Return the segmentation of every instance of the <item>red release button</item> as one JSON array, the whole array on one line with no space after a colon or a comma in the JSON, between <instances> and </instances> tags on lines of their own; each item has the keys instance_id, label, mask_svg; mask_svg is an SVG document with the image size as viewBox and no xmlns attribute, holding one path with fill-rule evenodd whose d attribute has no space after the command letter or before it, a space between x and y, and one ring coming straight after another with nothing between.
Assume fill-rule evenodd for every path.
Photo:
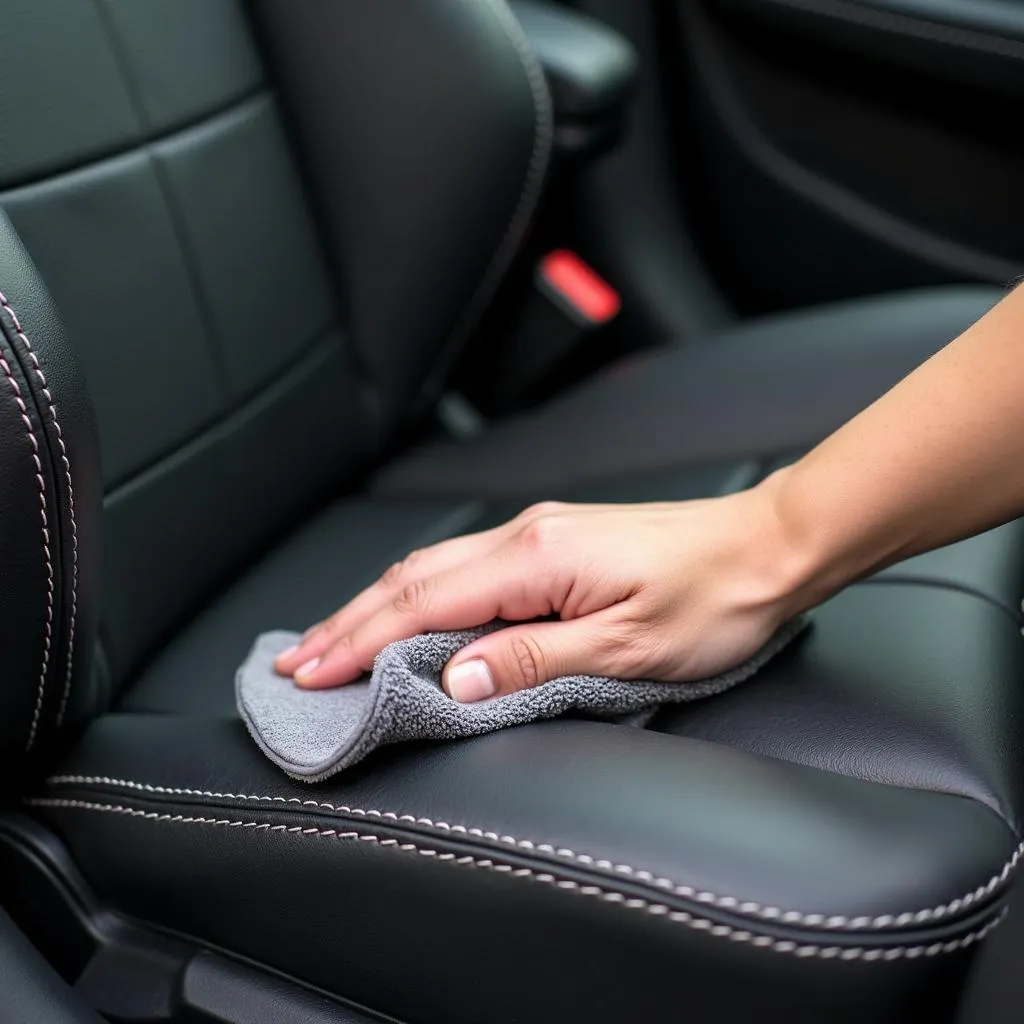
<instances>
[{"instance_id":1,"label":"red release button","mask_svg":"<svg viewBox=\"0 0 1024 1024\"><path fill-rule=\"evenodd\" d=\"M556 250L545 256L540 263L540 276L544 283L584 318L594 324L603 324L613 319L621 309L621 298L617 291L613 288L576 254L568 250Z\"/></svg>"}]
</instances>

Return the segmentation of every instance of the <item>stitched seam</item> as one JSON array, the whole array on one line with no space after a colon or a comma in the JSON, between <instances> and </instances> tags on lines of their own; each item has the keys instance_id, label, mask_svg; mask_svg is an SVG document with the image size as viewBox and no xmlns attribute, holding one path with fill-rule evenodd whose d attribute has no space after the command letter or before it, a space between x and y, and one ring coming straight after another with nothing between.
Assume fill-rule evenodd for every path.
<instances>
[{"instance_id":1,"label":"stitched seam","mask_svg":"<svg viewBox=\"0 0 1024 1024\"><path fill-rule=\"evenodd\" d=\"M44 697L52 641L54 609L54 572L49 540L49 525L43 471L40 456L40 447L18 384L5 356L0 352L0 366L11 390L32 448L31 458L34 464L39 497L44 559L47 577L46 611L44 640L38 688L29 728L25 749L31 750L35 741ZM13 312L4 298L0 305L12 316Z\"/></svg>"},{"instance_id":2,"label":"stitched seam","mask_svg":"<svg viewBox=\"0 0 1024 1024\"><path fill-rule=\"evenodd\" d=\"M485 839L527 851L566 859L587 868L607 871L662 889L675 895L724 910L769 921L835 930L858 930L897 928L934 922L965 910L990 896L1007 881L1024 854L1024 843L1020 844L1001 870L987 882L963 896L937 907L875 916L830 915L789 910L694 888L642 869L543 843L537 843L490 831L396 812L357 808L308 799L228 793L153 785L108 777L71 775L48 778L47 785L106 785L149 794L290 805L426 827L443 833Z\"/></svg>"},{"instance_id":3,"label":"stitched seam","mask_svg":"<svg viewBox=\"0 0 1024 1024\"><path fill-rule=\"evenodd\" d=\"M364 842L400 851L534 881L659 917L715 937L804 958L836 959L850 961L885 961L930 957L963 949L982 939L1001 922L1006 913L1005 909L983 927L957 939L925 945L889 947L844 947L803 944L717 923L668 906L597 886L583 884L529 868L518 868L486 858L442 852L415 844L355 830L345 831L240 820L210 818L153 812L123 805L100 804L85 801L38 798L26 801L29 805L117 814L153 822L215 826Z\"/></svg>"},{"instance_id":4,"label":"stitched seam","mask_svg":"<svg viewBox=\"0 0 1024 1024\"><path fill-rule=\"evenodd\" d=\"M492 260L437 362L437 366L426 386L428 395L436 383L438 375L443 373L449 358L479 318L483 306L493 293L515 254L539 199L554 141L554 114L546 77L517 18L504 0L485 0L484 5L492 12L517 54L528 82L533 100L535 125L533 146L521 194L502 240L492 256Z\"/></svg>"},{"instance_id":5,"label":"stitched seam","mask_svg":"<svg viewBox=\"0 0 1024 1024\"><path fill-rule=\"evenodd\" d=\"M70 462L63 434L48 384L30 340L23 328L15 311L4 294L0 291L0 307L6 310L14 326L17 336L26 348L34 372L41 385L41 391L47 403L48 411L58 443L67 488L72 547L71 609L68 630L67 661L64 685L56 721L57 728L61 725L70 693L72 679L77 603L78 575L78 537ZM33 729L33 738L40 708L42 691L40 693ZM50 617L52 622L52 564L51 567Z\"/></svg>"},{"instance_id":6,"label":"stitched seam","mask_svg":"<svg viewBox=\"0 0 1024 1024\"><path fill-rule=\"evenodd\" d=\"M907 15L859 6L844 0L770 0L777 5L808 11L892 34L915 37L926 41L944 44L997 56L1024 60L1024 43L969 29L917 19Z\"/></svg>"}]
</instances>

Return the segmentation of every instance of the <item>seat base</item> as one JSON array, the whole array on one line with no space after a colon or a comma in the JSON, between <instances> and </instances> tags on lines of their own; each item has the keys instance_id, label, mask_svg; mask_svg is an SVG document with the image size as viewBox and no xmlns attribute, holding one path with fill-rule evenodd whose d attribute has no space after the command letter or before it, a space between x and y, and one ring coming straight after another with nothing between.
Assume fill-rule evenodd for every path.
<instances>
[{"instance_id":1,"label":"seat base","mask_svg":"<svg viewBox=\"0 0 1024 1024\"><path fill-rule=\"evenodd\" d=\"M1019 622L1004 608L973 594L941 586L878 581L853 586L817 611L812 633L738 691L699 703L653 731L567 719L518 728L459 743L398 745L321 784L305 785L287 778L263 757L236 718L184 711L109 714L99 719L30 802L32 814L60 835L102 900L120 911L403 1019L505 1022L589 1019L598 1024L685 1004L698 1019L732 1021L769 1002L792 1024L948 1021L976 946L1001 919L1008 882L1021 856L1017 759L1024 709ZM508 991L509 949L531 984ZM470 972L451 954L475 935ZM405 985L386 983L400 961Z\"/></svg>"},{"instance_id":2,"label":"seat base","mask_svg":"<svg viewBox=\"0 0 1024 1024\"><path fill-rule=\"evenodd\" d=\"M73 863L65 846L54 834L22 815L0 818L0 869L6 881L10 913L31 933L32 942L87 1006L111 1022L129 1024L243 1024L255 1020L287 1021L291 1024L371 1024L378 1019L325 993L181 937L176 937L126 918L99 901Z\"/></svg>"},{"instance_id":3,"label":"seat base","mask_svg":"<svg viewBox=\"0 0 1024 1024\"><path fill-rule=\"evenodd\" d=\"M241 1024L255 1019L286 1020L293 1024L372 1024L379 1017L277 972L264 971L221 950L208 948L135 922L99 902L74 865L67 850L56 835L30 819L19 815L0 818L0 870L13 897L9 910L30 933L35 947L87 1004L115 1024L204 1024ZM1024 999L1024 979L1016 967L1024 938L1024 891L1018 886L1010 898L1008 919L984 944L958 1005L954 1024L1017 1024ZM934 1019L916 1015L906 1019L934 1024Z\"/></svg>"}]
</instances>

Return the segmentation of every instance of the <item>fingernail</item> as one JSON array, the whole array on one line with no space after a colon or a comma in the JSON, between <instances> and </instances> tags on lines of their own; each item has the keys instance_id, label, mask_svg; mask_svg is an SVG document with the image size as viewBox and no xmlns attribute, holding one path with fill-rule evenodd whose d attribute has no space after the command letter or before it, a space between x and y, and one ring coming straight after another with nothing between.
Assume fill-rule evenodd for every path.
<instances>
[{"instance_id":1,"label":"fingernail","mask_svg":"<svg viewBox=\"0 0 1024 1024\"><path fill-rule=\"evenodd\" d=\"M295 644L285 649L278 654L276 660L280 661L291 657L299 649L299 645Z\"/></svg>"},{"instance_id":2,"label":"fingernail","mask_svg":"<svg viewBox=\"0 0 1024 1024\"><path fill-rule=\"evenodd\" d=\"M309 675L320 665L320 658L313 658L302 665L295 673L296 680L300 680Z\"/></svg>"},{"instance_id":3,"label":"fingernail","mask_svg":"<svg viewBox=\"0 0 1024 1024\"><path fill-rule=\"evenodd\" d=\"M481 701L494 695L496 688L490 671L485 662L475 658L454 667L448 672L448 690L451 697L459 703L471 703Z\"/></svg>"}]
</instances>

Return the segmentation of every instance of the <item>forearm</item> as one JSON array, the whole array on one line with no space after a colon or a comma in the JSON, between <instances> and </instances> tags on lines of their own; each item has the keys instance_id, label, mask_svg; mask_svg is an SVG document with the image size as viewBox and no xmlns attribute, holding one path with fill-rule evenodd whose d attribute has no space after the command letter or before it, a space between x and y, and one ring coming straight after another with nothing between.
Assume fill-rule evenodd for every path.
<instances>
[{"instance_id":1,"label":"forearm","mask_svg":"<svg viewBox=\"0 0 1024 1024\"><path fill-rule=\"evenodd\" d=\"M1024 513L1024 288L1018 288L980 321L794 465L764 483L793 556L794 586L799 606L815 604L854 579L899 560L985 530Z\"/></svg>"}]
</instances>

